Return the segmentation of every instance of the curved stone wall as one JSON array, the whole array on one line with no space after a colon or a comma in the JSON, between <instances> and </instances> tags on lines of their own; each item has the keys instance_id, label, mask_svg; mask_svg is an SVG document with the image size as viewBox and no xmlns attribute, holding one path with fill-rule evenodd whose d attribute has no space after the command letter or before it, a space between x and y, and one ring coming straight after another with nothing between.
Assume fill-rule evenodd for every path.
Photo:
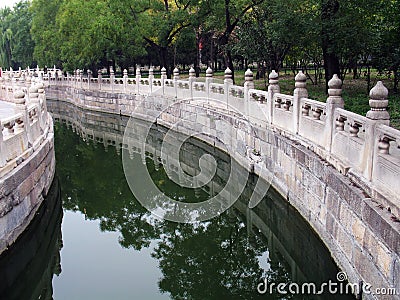
<instances>
[{"instance_id":1,"label":"curved stone wall","mask_svg":"<svg viewBox=\"0 0 400 300\"><path fill-rule=\"evenodd\" d=\"M0 253L8 249L16 240L29 224L45 198L50 188L55 172L54 136L52 117L47 113L46 100L43 85L33 83L29 80L13 85L0 80L0 100L11 102L14 112L5 117L0 117Z\"/></svg>"},{"instance_id":2,"label":"curved stone wall","mask_svg":"<svg viewBox=\"0 0 400 300\"><path fill-rule=\"evenodd\" d=\"M46 196L52 183L55 172L54 137L53 133L50 132L38 149L28 158L6 175L0 179L0 253L7 249L27 227ZM51 120L48 127L52 128L53 124Z\"/></svg>"},{"instance_id":3,"label":"curved stone wall","mask_svg":"<svg viewBox=\"0 0 400 300\"><path fill-rule=\"evenodd\" d=\"M130 159L142 161L138 163L154 165L157 169L162 161L163 170L170 164L175 170L179 164L186 174L193 176L200 173L199 158L206 153L212 155L217 161L217 169L213 178L201 187L194 189L192 197L208 194L213 195L221 192L230 177L234 180L233 189L239 189L240 182L247 181L247 185L240 197L233 205L234 209L230 210L227 214L235 214L236 210L241 212L241 220L245 216L250 242L260 231L265 238L268 248L269 258L273 261L278 261L278 257L282 257L286 263L288 273L292 275L293 282L305 282L310 281L320 284L328 278L335 279L338 270L325 246L321 247L322 242L308 224L293 207L288 204L273 188L269 189L265 199L260 204L251 210L248 206L249 200L253 192L260 192L259 199L263 198L263 191L254 189L259 182L257 176L251 176L242 168L232 169L232 162L229 155L197 139L190 139L180 147L180 140L185 137L179 133L170 131L166 128L161 126L152 127L146 140L140 140L141 144L137 143ZM115 151L119 156L123 156L123 136L128 123L128 117L110 114L99 113L79 108L69 103L55 100L48 102L48 108L56 122L64 124L83 139L86 143L91 142L96 146L104 146L105 151ZM133 125L135 131L141 136L145 134L148 123L136 119ZM180 153L178 162L173 155L167 155L175 151ZM166 141L164 136L171 133L174 138ZM162 146L172 150L162 153ZM230 196L241 192L229 190ZM322 299L326 299L328 295L324 295ZM175 177L170 173L170 179Z\"/></svg>"},{"instance_id":4,"label":"curved stone wall","mask_svg":"<svg viewBox=\"0 0 400 300\"><path fill-rule=\"evenodd\" d=\"M48 92L51 98L66 101L83 108L111 113L120 113L128 115L130 110L135 110L135 117L147 119L157 116L157 123L170 128L176 120L187 114L195 114L201 116L195 121L201 124L218 133L218 119L222 118L231 125L232 157L249 170L266 179L273 178L272 185L296 208L315 230L329 249L337 263L348 275L350 283L362 282L371 284L374 288L384 288L395 287L400 292L399 276L400 272L400 224L394 220L390 212L383 209L379 201L372 196L348 174L346 176L320 156L281 130L274 128L264 128L255 126L249 131L243 130L245 121L238 119L234 113L220 107L212 107L190 101L178 102L174 99L159 96L148 98L143 102L144 97L132 94L105 92L94 92L78 89L51 86ZM193 130L193 122L183 122L179 129L190 134ZM208 135L196 136L218 147L218 140L212 139ZM258 149L263 159L259 161L247 149ZM118 144L122 147L131 147L121 140ZM237 136L244 136L245 140L237 140ZM142 135L138 133L138 145ZM174 107L167 109L163 111L163 107ZM367 298L373 296L363 295ZM387 298L393 299L393 295Z\"/></svg>"}]
</instances>

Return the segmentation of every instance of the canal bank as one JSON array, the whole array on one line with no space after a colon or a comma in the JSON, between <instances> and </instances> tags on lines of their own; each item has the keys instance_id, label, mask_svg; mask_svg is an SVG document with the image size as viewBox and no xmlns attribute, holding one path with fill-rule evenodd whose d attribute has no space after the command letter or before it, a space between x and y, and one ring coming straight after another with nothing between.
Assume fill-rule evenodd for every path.
<instances>
[{"instance_id":1,"label":"canal bank","mask_svg":"<svg viewBox=\"0 0 400 300\"><path fill-rule=\"evenodd\" d=\"M49 86L49 92L52 98L61 100L86 109L130 116L134 112L134 117L145 118L170 128L187 116L200 115L194 122L213 134L196 136L204 141L222 148L215 137L227 135L226 140L232 141L230 155L248 170L254 172L262 178L272 179L272 185L297 209L323 240L341 269L345 270L351 282L356 283L360 282L369 283L376 288L399 288L399 223L395 221L399 217L398 198L393 191L399 186L390 183L397 178L395 174L398 168L396 148L386 153L386 147L392 148L391 139L396 140L397 132L385 125L345 111L341 108L341 84L336 81L331 82L329 105L305 98L305 81L302 77L296 78L296 88L294 96L283 95L275 92L275 96L252 89L208 82L173 80L148 80L137 77L132 86L138 93L140 88L148 92L155 87L162 87L148 97L128 90L128 79L103 81L99 79L86 79L81 76L57 80ZM383 101L385 91L379 87L371 95L371 119L377 118L374 113L382 115L379 101ZM207 93L230 102L247 116L247 120L223 105L209 105ZM180 124L179 130L192 133L194 124L192 120ZM263 108L273 116L272 126L265 125L272 120L264 119ZM378 145L374 140L376 132L384 134ZM230 125L231 131L226 126L218 127L219 119ZM127 145L121 140L115 142L123 150ZM196 95L202 95L205 101L193 101ZM273 78L271 88L277 88L277 80ZM299 111L302 106L304 114L296 115L294 111ZM254 126L248 131L248 118ZM344 120L354 120L350 125L344 124ZM375 130L373 135L368 135L368 130ZM360 126L366 129L359 133Z\"/></svg>"},{"instance_id":2,"label":"canal bank","mask_svg":"<svg viewBox=\"0 0 400 300\"><path fill-rule=\"evenodd\" d=\"M318 284L330 280L336 281L338 269L329 252L315 233L294 208L272 189L256 209L248 209L248 203L258 181L257 176L251 175L243 168L238 169L237 175L249 176L248 184L241 197L228 211L211 220L197 224L179 224L155 218L133 197L125 178L121 158L124 154L131 154L133 164L145 162L159 188L168 195L180 195L182 201L206 201L225 186L231 173L231 158L225 153L197 139L189 139L181 148L181 165L191 177L199 172L199 159L205 154L213 155L218 162L216 176L201 188L185 189L169 179L167 165L160 162L161 143L169 130L161 126L153 127L140 151L130 153L119 145L130 118L79 109L74 105L59 101L48 101L48 106L55 120L56 152L58 173L63 189L64 214L63 235L64 246L61 253L62 273L54 279L55 299L101 298L111 294L118 299L140 298L145 299L181 298L202 299L240 299L269 298L258 294L257 287L261 277L269 278L273 283L312 282ZM326 294L314 299L349 299L344 296ZM169 148L176 148L182 135L177 132ZM137 120L135 127L138 132L146 128L147 122ZM243 180L235 175L235 183ZM275 289L272 297L279 297ZM82 165L86 165L85 172L80 169ZM169 163L175 163L167 157Z\"/></svg>"},{"instance_id":3,"label":"canal bank","mask_svg":"<svg viewBox=\"0 0 400 300\"><path fill-rule=\"evenodd\" d=\"M8 249L17 239L28 226L46 197L54 178L55 166L53 121L47 111L46 98L42 83L38 80L30 77L24 77L12 83L0 78L0 100L8 106L7 113L2 114L0 122L0 243L0 253Z\"/></svg>"},{"instance_id":4,"label":"canal bank","mask_svg":"<svg viewBox=\"0 0 400 300\"><path fill-rule=\"evenodd\" d=\"M59 251L62 246L61 233L62 207L60 186L57 178L52 184L46 198L43 202L25 231L21 234L16 242L9 247L9 249L0 256L0 280L2 284L0 286L0 299L14 300L27 299L52 299L53 292L52 283L53 275L61 272Z\"/></svg>"}]
</instances>

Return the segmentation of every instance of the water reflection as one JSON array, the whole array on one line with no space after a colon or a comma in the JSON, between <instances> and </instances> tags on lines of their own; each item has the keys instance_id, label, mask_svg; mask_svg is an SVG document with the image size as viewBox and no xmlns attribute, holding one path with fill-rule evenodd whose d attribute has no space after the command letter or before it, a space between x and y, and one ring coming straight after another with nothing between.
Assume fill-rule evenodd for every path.
<instances>
[{"instance_id":1,"label":"water reflection","mask_svg":"<svg viewBox=\"0 0 400 300\"><path fill-rule=\"evenodd\" d=\"M180 159L187 175L195 175L199 171L198 158L204 153L211 153L218 158L217 175L201 189L182 189L169 178L170 172L159 155L161 141L166 129L154 127L146 144L135 149L123 149L122 136L127 123L127 118L84 111L65 103L48 101L49 108L56 120L56 147L57 169L62 183L64 208L71 211L80 211L89 220L99 220L101 231L119 232L118 242L124 248L138 251L149 248L153 258L157 259L162 275L158 283L159 292L166 293L174 299L214 299L295 298L288 295L259 295L256 290L261 278L268 277L270 283L313 282L320 283L335 279L338 270L327 250L308 225L290 205L271 189L267 196L255 209L250 210L247 205L257 178L250 175L245 191L233 207L223 214L209 221L195 224L180 224L155 219L133 196L126 182L120 157L121 151L129 151L132 160L140 160L145 163L155 183L164 192L183 201L205 201L224 187L231 161L226 154L196 140L188 140L180 150ZM141 280L139 269L134 280ZM141 122L137 121L137 129L140 133ZM117 270L115 280L119 280ZM136 295L125 295L131 298ZM110 290L114 285L110 282ZM340 298L336 294L333 299Z\"/></svg>"},{"instance_id":2,"label":"water reflection","mask_svg":"<svg viewBox=\"0 0 400 300\"><path fill-rule=\"evenodd\" d=\"M24 233L19 238L0 258L0 299L14 300L27 299L53 299L52 279L54 274L58 275L61 271L59 250L62 248L61 229L62 211L59 186L57 178L55 179L50 189L49 193L35 217Z\"/></svg>"}]
</instances>

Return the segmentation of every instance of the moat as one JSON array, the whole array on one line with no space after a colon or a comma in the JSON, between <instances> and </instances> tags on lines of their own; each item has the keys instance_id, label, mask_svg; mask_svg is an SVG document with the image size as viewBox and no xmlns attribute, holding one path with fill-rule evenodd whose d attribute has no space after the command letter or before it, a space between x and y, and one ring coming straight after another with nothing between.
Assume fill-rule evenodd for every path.
<instances>
[{"instance_id":1,"label":"moat","mask_svg":"<svg viewBox=\"0 0 400 300\"><path fill-rule=\"evenodd\" d=\"M251 211L247 205L257 179L253 174L248 177L246 188L239 200L223 214L206 222L191 224L182 224L159 220L151 215L133 196L125 178L121 158L123 150L117 145L129 118L84 111L68 104L49 101L49 109L55 120L56 178L44 206L19 243L15 244L0 260L1 280L7 283L0 288L0 299L136 299L275 299L283 297L276 292L272 295L260 295L256 288L263 278L275 283L314 282L318 285L329 280L335 281L339 270L322 242L295 209L271 188L263 201ZM199 168L198 162L203 153L212 154L218 162L217 172L211 182L202 189L183 189L169 179L163 165L150 151L146 151L145 163L155 183L163 192L187 202L201 202L211 198L217 186L223 186L230 174L224 172L232 162L227 154L195 139L190 139L183 145L180 155L183 163L195 170ZM153 126L149 135L146 149L156 149L166 132L166 128ZM131 160L143 160L143 155L133 153ZM339 295L331 295L332 299L338 299ZM108 138L99 139L99 133ZM327 299L328 295L324 295L320 298Z\"/></svg>"}]
</instances>

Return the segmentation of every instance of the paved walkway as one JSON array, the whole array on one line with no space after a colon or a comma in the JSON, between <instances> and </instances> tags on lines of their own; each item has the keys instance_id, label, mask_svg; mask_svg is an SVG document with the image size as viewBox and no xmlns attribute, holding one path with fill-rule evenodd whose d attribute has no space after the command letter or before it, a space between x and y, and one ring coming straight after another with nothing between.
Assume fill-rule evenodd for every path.
<instances>
[{"instance_id":1,"label":"paved walkway","mask_svg":"<svg viewBox=\"0 0 400 300\"><path fill-rule=\"evenodd\" d=\"M15 104L9 102L1 101L0 99L0 120L11 116L15 114Z\"/></svg>"}]
</instances>

